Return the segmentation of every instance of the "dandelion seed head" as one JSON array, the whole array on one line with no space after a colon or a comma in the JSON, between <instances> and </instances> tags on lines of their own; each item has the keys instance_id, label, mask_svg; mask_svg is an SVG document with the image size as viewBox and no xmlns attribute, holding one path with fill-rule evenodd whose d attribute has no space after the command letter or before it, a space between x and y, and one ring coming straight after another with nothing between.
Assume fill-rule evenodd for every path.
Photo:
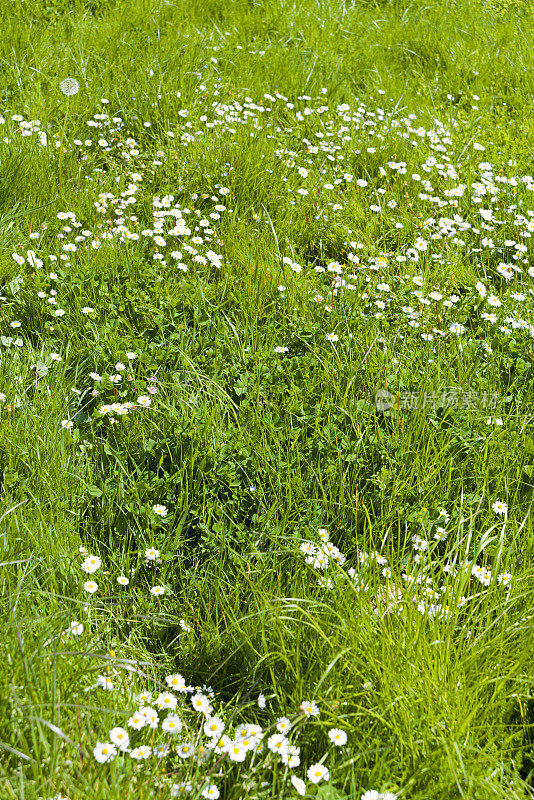
<instances>
[{"instance_id":1,"label":"dandelion seed head","mask_svg":"<svg viewBox=\"0 0 534 800\"><path fill-rule=\"evenodd\" d=\"M79 89L79 85L78 81L74 78L69 77L62 80L60 84L60 88L63 94L67 96L72 96L78 93Z\"/></svg>"}]
</instances>

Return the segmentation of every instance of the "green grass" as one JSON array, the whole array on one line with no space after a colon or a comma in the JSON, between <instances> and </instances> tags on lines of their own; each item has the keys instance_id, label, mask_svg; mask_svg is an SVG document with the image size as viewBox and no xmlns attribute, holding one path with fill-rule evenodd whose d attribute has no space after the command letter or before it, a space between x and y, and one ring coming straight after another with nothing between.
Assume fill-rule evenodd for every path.
<instances>
[{"instance_id":1,"label":"green grass","mask_svg":"<svg viewBox=\"0 0 534 800\"><path fill-rule=\"evenodd\" d=\"M0 647L0 797L24 800L201 797L259 800L300 796L358 800L525 800L534 797L534 707L532 653L534 301L534 182L531 159L534 31L528 3L381 1L288 3L133 0L12 0L0 7L0 571L3 635ZM242 761L207 747L210 741L186 693L175 692L182 730L172 735L160 724L137 731L127 721L169 687L164 677L180 673L236 739L245 723L263 729ZM101 764L93 751L119 726L129 731L131 748L170 743L170 752L137 759L126 751ZM267 744L280 717L289 718L293 764ZM79 92L65 97L59 85L66 76L78 80ZM83 572L84 552L102 560L94 573ZM337 747L327 736L333 728L346 732L347 744ZM316 784L307 769L320 762L329 772ZM379 390L392 394L386 408L377 403ZM330 554L325 565L316 560L323 543ZM194 757L182 758L176 749L190 744Z\"/></svg>"}]
</instances>

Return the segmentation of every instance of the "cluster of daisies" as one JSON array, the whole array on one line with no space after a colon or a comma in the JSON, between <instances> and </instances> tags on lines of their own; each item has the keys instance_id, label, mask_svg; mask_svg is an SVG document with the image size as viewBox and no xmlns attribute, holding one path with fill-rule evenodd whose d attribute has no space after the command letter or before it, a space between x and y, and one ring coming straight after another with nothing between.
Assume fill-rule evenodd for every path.
<instances>
[{"instance_id":1,"label":"cluster of daisies","mask_svg":"<svg viewBox=\"0 0 534 800\"><path fill-rule=\"evenodd\" d=\"M102 109L85 123L101 137L96 141L78 138L62 142L89 165L97 146L99 163L85 176L98 220L78 220L75 211L62 211L56 216L65 223L59 231L47 224L29 234L34 241L26 253L12 253L17 263L39 271L47 258L67 264L84 248L97 249L104 245L138 247L162 269L222 268L225 258L211 247L212 242L225 246L219 226L232 190L218 182L203 194L192 193L188 200L194 209L176 198L185 192L177 185L175 194L153 195L151 220L130 212L144 197L143 180L156 178L159 166L183 157L183 144L210 139L234 138L239 124L256 136L270 137L280 169L265 164L264 175L276 188L285 183L289 205L301 203L345 236L343 257L336 261L304 264L284 255L281 268L309 293L310 301L330 313L349 295L361 314L401 326L403 336L416 332L426 342L442 337L460 337L462 346L476 322L484 337L534 336L534 267L529 260L529 241L534 231L534 201L534 176L515 174L513 159L499 167L500 153L494 153L494 162L479 160L486 146L476 140L465 150L464 120L419 125L416 113L400 116L393 101L370 106L364 102L329 104L325 88L314 98L305 94L293 101L278 92L266 93L258 103L248 96L222 104L219 83L197 86L207 112L199 115L193 107L179 109L174 129L167 131L154 160L152 149L144 151L144 135L127 130L135 123L107 112L108 100L102 97ZM382 249L354 240L354 210L376 216L387 230L388 247ZM15 114L0 118L13 135L42 134L40 122ZM460 286L453 276L454 266L460 259L477 275L471 284ZM53 292L39 292L56 319L67 313ZM339 332L326 331L328 342L338 342ZM422 211L414 217L413 199ZM45 145L53 143L54 135L47 135ZM279 124L281 106L286 124ZM212 93L212 106L204 100ZM83 313L94 313L89 305ZM287 352L282 344L276 352Z\"/></svg>"},{"instance_id":2,"label":"cluster of daisies","mask_svg":"<svg viewBox=\"0 0 534 800\"><path fill-rule=\"evenodd\" d=\"M79 549L79 553L84 557L81 567L82 571L88 575L94 575L102 566L102 561L99 556L89 553L86 547L82 545ZM160 550L153 547L145 548L144 555L144 562L146 566L154 566L154 575L158 567L162 562ZM166 506L162 504L154 504L152 508L153 515L163 520L168 514L168 510ZM84 581L83 588L90 595L95 594L99 589L98 583L93 579ZM150 589L150 594L154 597L158 597L164 595L166 591L166 587L162 585L153 585ZM119 586L124 587L130 585L130 578L122 574L116 577L116 581ZM71 623L70 633L79 634L83 632L83 627L77 620ZM182 620L181 625L184 630L190 630L189 626Z\"/></svg>"},{"instance_id":3,"label":"cluster of daisies","mask_svg":"<svg viewBox=\"0 0 534 800\"><path fill-rule=\"evenodd\" d=\"M222 713L216 714L214 707L215 696L212 688L188 686L182 674L169 674L165 679L166 689L158 693L143 691L134 697L137 707L128 717L124 727L114 727L108 732L107 741L96 743L93 752L96 761L103 764L110 762L121 756L142 762L151 759L168 759L173 773L181 773L183 780L178 783L166 779L172 796L187 796L195 791L205 798L218 798L220 793L218 785L233 765L248 762L248 776L256 769L270 768L278 761L284 768L282 781L290 783L298 795L306 795L308 784L317 784L330 781L331 771L326 764L328 749L320 761L309 765L305 770L305 778L299 777L295 772L301 765L301 749L296 743L298 732L306 725L311 725L321 715L316 701L304 700L292 718L280 716L266 727L253 722L240 723L230 731ZM347 743L347 732L339 728L332 727L327 730L327 744L334 748L343 748ZM389 793L381 794L370 790L362 795L362 800L377 798L395 800L396 795ZM268 700L261 694L256 702L261 711L265 710Z\"/></svg>"},{"instance_id":4,"label":"cluster of daisies","mask_svg":"<svg viewBox=\"0 0 534 800\"><path fill-rule=\"evenodd\" d=\"M346 235L344 256L335 262L306 264L306 271L324 278L319 293L310 288L310 300L331 314L337 302L350 300L364 317L371 315L387 324L394 322L404 335L417 332L427 342L442 337L461 337L461 349L474 325L479 326L482 339L498 336L534 335L534 317L532 313L534 266L530 266L528 241L534 231L534 210L522 207L533 200L534 179L531 175L499 174L499 168L476 157L486 147L478 142L472 143L472 152L461 159L456 156L463 134L462 123L454 120L448 128L436 120L432 127L416 126L414 113L399 119L380 108L370 109L362 102L358 106L338 105L334 114L327 105L303 110L308 122L320 113L322 122L314 143L307 133L291 151L281 146L276 151L291 176L304 182L295 195L336 195L345 202L345 215L334 217L327 209L342 211L340 202L321 204L317 197L317 216L327 216L333 227ZM354 206L368 208L388 230L389 247L378 253L362 242L351 240L351 210ZM461 258L479 276L471 284L459 285L454 276L454 266ZM361 177L346 171L347 149L361 156ZM303 272L303 265L284 255L281 269L295 278ZM425 215L424 207L451 208L452 213ZM392 147L404 149L406 161L390 157ZM320 172L337 176L317 187ZM414 194L422 211L414 219L413 204ZM332 344L340 339L334 330L325 335ZM318 169L318 162L324 163L325 153L332 162ZM510 159L504 172L509 173L516 163ZM403 264L409 271L398 274Z\"/></svg>"},{"instance_id":5,"label":"cluster of daisies","mask_svg":"<svg viewBox=\"0 0 534 800\"><path fill-rule=\"evenodd\" d=\"M97 412L100 417L106 417L110 418L110 423L115 425L118 417L122 417L127 415L131 409L137 408L146 409L150 408L152 404L152 397L158 393L157 380L157 375L153 375L148 378L147 385L147 394L138 395L134 402L130 401L109 403L103 403L97 407ZM127 366L121 362L117 362L114 367L114 372L108 375L103 376L91 371L89 376L94 382L94 386L90 393L93 398L100 395L100 389L96 387L103 382L107 381L116 387L122 384L124 371L127 370ZM127 351L126 356L130 363L135 357L135 353ZM127 382L134 379L134 375L130 372L124 375Z\"/></svg>"},{"instance_id":6,"label":"cluster of daisies","mask_svg":"<svg viewBox=\"0 0 534 800\"><path fill-rule=\"evenodd\" d=\"M92 381L92 389L88 385L84 391L77 388L72 389L73 396L67 399L74 412L74 416L85 411L95 403L95 398L99 398L106 394L115 394L119 391L124 394L123 384L127 385L135 380L135 384L138 388L140 382L134 376L133 362L137 353L129 351L126 355L127 363L117 362L111 370L102 374L92 371L86 376ZM148 394L139 394L134 401L116 401L109 403L97 403L94 415L98 418L107 418L111 425L116 424L120 418L127 416L134 409L147 409L151 408L154 396L158 394L158 379L156 375L152 375L145 381L141 382ZM71 430L74 425L74 419L70 418L62 421L62 427Z\"/></svg>"},{"instance_id":7,"label":"cluster of daisies","mask_svg":"<svg viewBox=\"0 0 534 800\"><path fill-rule=\"evenodd\" d=\"M455 556L448 560L437 547L450 536L447 527L451 515L442 508L429 528L431 538L413 534L411 542L413 554L409 557L403 573L395 578L386 554L376 551L357 551L356 566L340 569L346 562L346 557L332 541L328 530L322 527L318 531L319 542L305 541L300 544L300 552L306 563L319 573L318 584L329 590L339 581L348 582L355 590L368 595L370 607L378 617L391 613L402 613L409 603L415 605L421 614L433 618L450 618L454 607L465 608L476 593L476 588L465 576L473 578L485 588L491 586L508 587L514 577L507 571L494 575L487 565L478 564L467 557ZM504 513L494 507L494 511L499 514ZM459 594L459 585L464 592Z\"/></svg>"},{"instance_id":8,"label":"cluster of daisies","mask_svg":"<svg viewBox=\"0 0 534 800\"><path fill-rule=\"evenodd\" d=\"M191 208L179 203L172 194L151 196L152 216L148 219L140 219L130 207L138 203L143 177L151 175L137 142L130 136L120 143L126 145L139 171L121 171L115 177L114 191L97 192L97 198L94 202L95 212L104 219L79 221L74 210L58 211L56 217L59 225L47 221L36 231L30 233L31 247L24 252L12 252L12 258L21 268L25 265L37 271L42 270L46 259L64 268L84 254L105 247L140 247L146 258L155 262L158 269L174 269L186 273L192 266L222 269L223 255L212 250L210 243L220 242L217 226L227 208L224 201L231 190L221 184L215 185L211 193L192 193L190 202L202 208ZM52 306L51 313L54 318L64 317L67 312L58 306L57 289L48 292L40 291L38 297ZM102 167L94 167L95 176L86 175L86 181L98 177L99 184L106 179ZM107 115L99 114L99 121L91 120L87 123L102 126L109 122ZM84 315L95 316L96 310L87 304L81 310ZM82 147L85 143L74 139L73 146Z\"/></svg>"},{"instance_id":9,"label":"cluster of daisies","mask_svg":"<svg viewBox=\"0 0 534 800\"><path fill-rule=\"evenodd\" d=\"M311 725L320 715L319 705L313 700L304 699L292 717L280 716L266 727L254 722L240 723L230 732L223 711L217 714L214 707L215 695L211 687L188 686L182 675L178 673L166 676L164 690L154 692L145 690L133 696L137 707L129 712L123 726L115 726L109 730L106 741L97 741L92 751L97 763L106 764L119 757L128 757L137 763L152 759L170 759L169 773L183 776L181 783L167 777L164 781L173 797L187 796L195 791L205 798L218 798L220 792L217 783L223 780L230 766L248 761L247 776L257 770L271 769L276 761L284 768L283 781L288 782L297 794L306 795L308 785L331 781L331 769L326 763L329 751L316 763L307 765L303 778L296 773L301 764L301 750L296 741L299 730L306 724ZM119 672L109 665L88 689L99 689L111 692L115 688L114 677ZM84 559L80 568L91 576L102 567L102 559L81 547L80 552ZM332 748L342 748L348 743L347 731L337 727L327 729L327 744ZM74 619L65 632L65 636L80 636L84 629L83 624ZM158 561L160 554L154 547L145 551L145 564ZM267 700L263 694L257 697L257 706L261 713L267 708ZM93 579L83 584L86 591L92 594L99 588ZM168 510L162 505L154 505L153 511L164 517ZM129 585L129 579L123 574L116 579L121 586ZM388 792L375 796L395 800L396 795ZM180 626L187 631L191 628L181 619ZM370 789L361 798L375 797ZM204 777L199 777L199 766L203 769Z\"/></svg>"}]
</instances>

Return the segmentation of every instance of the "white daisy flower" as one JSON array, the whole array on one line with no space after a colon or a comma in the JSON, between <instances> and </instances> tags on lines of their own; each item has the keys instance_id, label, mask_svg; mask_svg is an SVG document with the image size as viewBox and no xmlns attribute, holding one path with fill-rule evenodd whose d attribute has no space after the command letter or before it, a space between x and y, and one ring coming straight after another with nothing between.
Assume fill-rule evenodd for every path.
<instances>
[{"instance_id":1,"label":"white daisy flower","mask_svg":"<svg viewBox=\"0 0 534 800\"><path fill-rule=\"evenodd\" d=\"M180 718L176 715L168 715L162 724L162 730L167 733L179 733L182 728L182 722Z\"/></svg>"},{"instance_id":2,"label":"white daisy flower","mask_svg":"<svg viewBox=\"0 0 534 800\"><path fill-rule=\"evenodd\" d=\"M345 745L347 741L347 735L345 731L335 728L328 731L328 736L333 744L340 747Z\"/></svg>"},{"instance_id":3,"label":"white daisy flower","mask_svg":"<svg viewBox=\"0 0 534 800\"><path fill-rule=\"evenodd\" d=\"M177 704L177 698L170 692L163 692L158 696L154 702L159 709L175 709Z\"/></svg>"},{"instance_id":4,"label":"white daisy flower","mask_svg":"<svg viewBox=\"0 0 534 800\"><path fill-rule=\"evenodd\" d=\"M314 764L309 767L307 773L307 777L312 783L316 784L323 780L328 781L330 773L327 767L322 764Z\"/></svg>"},{"instance_id":5,"label":"white daisy flower","mask_svg":"<svg viewBox=\"0 0 534 800\"><path fill-rule=\"evenodd\" d=\"M121 751L125 751L128 747L129 741L129 735L125 729L121 727L114 727L109 733L109 737L111 742L118 747Z\"/></svg>"},{"instance_id":6,"label":"white daisy flower","mask_svg":"<svg viewBox=\"0 0 534 800\"><path fill-rule=\"evenodd\" d=\"M107 763L113 760L117 754L117 750L114 744L110 743L103 743L97 742L97 743L93 751L94 756L97 762L102 763Z\"/></svg>"},{"instance_id":7,"label":"white daisy flower","mask_svg":"<svg viewBox=\"0 0 534 800\"><path fill-rule=\"evenodd\" d=\"M187 742L179 746L177 750L178 756L183 759L187 759L191 757L194 753L194 748L192 744Z\"/></svg>"}]
</instances>

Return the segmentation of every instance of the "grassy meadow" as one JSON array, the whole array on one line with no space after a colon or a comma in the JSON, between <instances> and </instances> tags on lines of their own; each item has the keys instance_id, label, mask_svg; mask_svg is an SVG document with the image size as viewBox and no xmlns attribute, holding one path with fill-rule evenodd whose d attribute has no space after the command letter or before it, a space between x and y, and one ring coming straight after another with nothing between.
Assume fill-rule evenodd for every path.
<instances>
[{"instance_id":1,"label":"grassy meadow","mask_svg":"<svg viewBox=\"0 0 534 800\"><path fill-rule=\"evenodd\" d=\"M296 799L353 800L524 800L534 799L534 250L534 121L534 11L529 2L458 0L5 0L0 5L0 414L0 800Z\"/></svg>"}]
</instances>

